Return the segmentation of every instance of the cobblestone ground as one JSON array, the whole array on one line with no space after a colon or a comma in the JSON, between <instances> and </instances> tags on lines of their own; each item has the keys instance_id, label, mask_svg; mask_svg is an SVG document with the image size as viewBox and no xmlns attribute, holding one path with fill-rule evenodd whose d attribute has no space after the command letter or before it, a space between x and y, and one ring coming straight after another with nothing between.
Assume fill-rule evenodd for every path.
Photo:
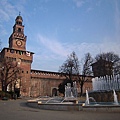
<instances>
[{"instance_id":1,"label":"cobblestone ground","mask_svg":"<svg viewBox=\"0 0 120 120\"><path fill-rule=\"evenodd\" d=\"M26 100L20 99L19 100L15 100L1 101L0 99L0 120L120 120L120 113L118 112L92 112L74 111L57 111L43 110L31 108L27 106L26 105Z\"/></svg>"}]
</instances>

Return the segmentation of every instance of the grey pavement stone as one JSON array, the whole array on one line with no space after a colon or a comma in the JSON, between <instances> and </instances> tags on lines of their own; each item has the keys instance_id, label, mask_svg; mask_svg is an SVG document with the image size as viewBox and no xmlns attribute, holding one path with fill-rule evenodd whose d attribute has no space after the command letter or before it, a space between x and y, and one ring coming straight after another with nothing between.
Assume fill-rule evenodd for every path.
<instances>
[{"instance_id":1,"label":"grey pavement stone","mask_svg":"<svg viewBox=\"0 0 120 120\"><path fill-rule=\"evenodd\" d=\"M0 120L114 120L119 120L120 118L120 113L118 112L100 112L84 111L56 111L44 110L32 108L28 107L26 104L27 101L22 99L17 99L19 100L12 100L4 101L0 101Z\"/></svg>"}]
</instances>

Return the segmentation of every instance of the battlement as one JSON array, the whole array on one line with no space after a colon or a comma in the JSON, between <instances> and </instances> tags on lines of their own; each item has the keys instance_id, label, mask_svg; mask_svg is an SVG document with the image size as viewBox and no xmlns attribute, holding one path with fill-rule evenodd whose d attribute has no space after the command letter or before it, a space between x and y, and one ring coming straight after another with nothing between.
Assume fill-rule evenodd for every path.
<instances>
[{"instance_id":1,"label":"battlement","mask_svg":"<svg viewBox=\"0 0 120 120\"><path fill-rule=\"evenodd\" d=\"M4 48L1 53L2 56L6 56L10 58L17 59L15 58L20 58L26 60L28 60L32 62L33 56L34 53L32 52L19 50L7 48Z\"/></svg>"},{"instance_id":2,"label":"battlement","mask_svg":"<svg viewBox=\"0 0 120 120\"><path fill-rule=\"evenodd\" d=\"M62 74L58 72L56 72L44 71L40 70L31 70L31 78L45 78L54 79L52 78L57 79L66 79L60 75Z\"/></svg>"}]
</instances>

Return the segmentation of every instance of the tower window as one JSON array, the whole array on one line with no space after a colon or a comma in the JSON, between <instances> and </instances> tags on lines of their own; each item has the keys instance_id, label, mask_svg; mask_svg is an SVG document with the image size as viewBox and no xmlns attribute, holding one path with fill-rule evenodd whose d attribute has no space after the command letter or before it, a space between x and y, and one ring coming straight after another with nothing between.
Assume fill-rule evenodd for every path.
<instances>
[{"instance_id":1,"label":"tower window","mask_svg":"<svg viewBox=\"0 0 120 120\"><path fill-rule=\"evenodd\" d=\"M22 25L22 22L17 21L16 24L21 25Z\"/></svg>"},{"instance_id":2,"label":"tower window","mask_svg":"<svg viewBox=\"0 0 120 120\"><path fill-rule=\"evenodd\" d=\"M21 32L21 28L18 28L18 32Z\"/></svg>"},{"instance_id":3,"label":"tower window","mask_svg":"<svg viewBox=\"0 0 120 120\"><path fill-rule=\"evenodd\" d=\"M19 21L19 25L22 25L21 21L20 23Z\"/></svg>"}]
</instances>

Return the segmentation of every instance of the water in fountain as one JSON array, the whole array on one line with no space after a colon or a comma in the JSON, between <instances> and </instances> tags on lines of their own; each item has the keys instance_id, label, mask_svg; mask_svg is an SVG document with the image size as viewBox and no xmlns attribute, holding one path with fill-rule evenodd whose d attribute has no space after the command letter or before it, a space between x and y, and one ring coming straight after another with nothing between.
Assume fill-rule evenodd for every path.
<instances>
[{"instance_id":1,"label":"water in fountain","mask_svg":"<svg viewBox=\"0 0 120 120\"><path fill-rule=\"evenodd\" d=\"M86 91L86 98L85 105L89 105L89 97L87 89Z\"/></svg>"},{"instance_id":2,"label":"water in fountain","mask_svg":"<svg viewBox=\"0 0 120 120\"><path fill-rule=\"evenodd\" d=\"M88 92L86 89L86 98L85 105L90 105L90 99L92 103L93 101L93 104L98 105L96 102L96 101L93 97L89 97Z\"/></svg>"},{"instance_id":3,"label":"water in fountain","mask_svg":"<svg viewBox=\"0 0 120 120\"><path fill-rule=\"evenodd\" d=\"M46 103L60 103L63 99L64 98L58 97L52 97L45 102Z\"/></svg>"},{"instance_id":4,"label":"water in fountain","mask_svg":"<svg viewBox=\"0 0 120 120\"><path fill-rule=\"evenodd\" d=\"M108 75L101 77L97 78L99 77L96 77L92 79L93 89L95 91L100 90L104 90L102 91L107 90L109 91L110 90L116 89L114 90L119 90L120 88L120 74L119 74L117 75L108 76Z\"/></svg>"},{"instance_id":5,"label":"water in fountain","mask_svg":"<svg viewBox=\"0 0 120 120\"><path fill-rule=\"evenodd\" d=\"M114 102L115 105L118 105L118 102L117 95L114 89L113 90Z\"/></svg>"}]
</instances>

